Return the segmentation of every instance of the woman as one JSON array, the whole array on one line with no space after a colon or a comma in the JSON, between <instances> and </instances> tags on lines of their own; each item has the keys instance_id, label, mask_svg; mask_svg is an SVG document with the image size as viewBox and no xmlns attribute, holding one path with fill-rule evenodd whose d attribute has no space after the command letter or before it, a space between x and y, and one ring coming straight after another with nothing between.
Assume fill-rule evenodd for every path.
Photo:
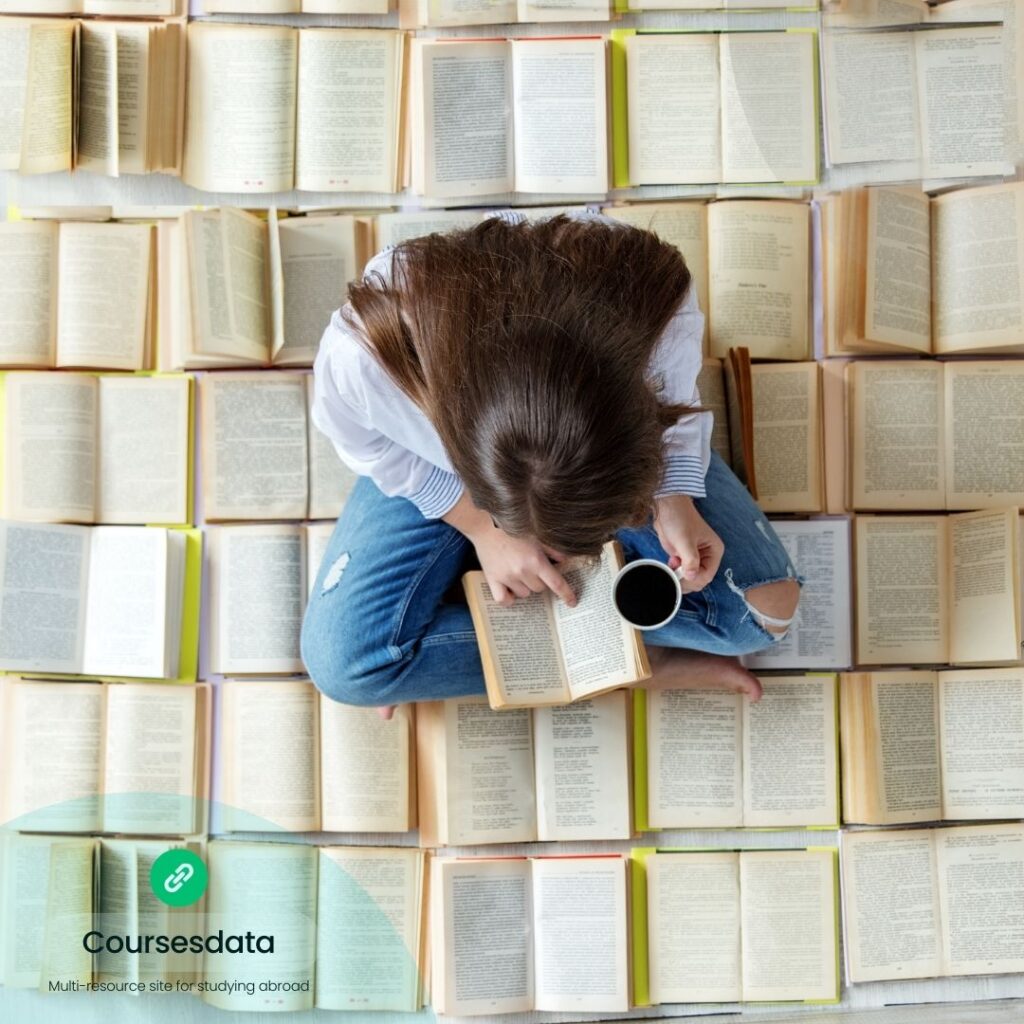
<instances>
[{"instance_id":1,"label":"woman","mask_svg":"<svg viewBox=\"0 0 1024 1024\"><path fill-rule=\"evenodd\" d=\"M592 213L530 222L513 214L488 218L470 229L415 239L377 254L325 331L316 362L312 419L359 478L323 557L303 622L302 656L315 684L327 696L348 704L380 706L385 718L394 704L486 692L478 649L467 605L450 597L474 552L496 599L506 604L548 588L571 605L576 600L558 565L567 555L594 554L614 535L629 559L653 556L683 569L684 602L671 623L645 634L654 675L644 686L717 686L759 698L761 686L734 656L777 643L794 615L802 583L777 536L744 487L710 448L711 414L697 409L703 321L682 255L653 234Z\"/></svg>"}]
</instances>

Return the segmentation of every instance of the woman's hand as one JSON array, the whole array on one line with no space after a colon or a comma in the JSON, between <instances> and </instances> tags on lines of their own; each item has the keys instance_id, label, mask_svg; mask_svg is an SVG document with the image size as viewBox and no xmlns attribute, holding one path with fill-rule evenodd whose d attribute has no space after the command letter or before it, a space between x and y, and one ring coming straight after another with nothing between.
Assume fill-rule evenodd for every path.
<instances>
[{"instance_id":1,"label":"woman's hand","mask_svg":"<svg viewBox=\"0 0 1024 1024\"><path fill-rule=\"evenodd\" d=\"M570 606L576 605L576 596L555 563L562 561L563 555L545 548L535 541L511 536L495 525L489 515L476 508L465 492L450 512L444 516L445 521L463 533L474 545L489 587L497 604L505 606L512 604L516 597L522 598L549 589Z\"/></svg>"},{"instance_id":2,"label":"woman's hand","mask_svg":"<svg viewBox=\"0 0 1024 1024\"><path fill-rule=\"evenodd\" d=\"M677 493L656 499L655 529L663 548L670 556L669 566L674 569L682 568L680 579L684 593L702 590L713 578L720 564L724 550L723 543L698 512L691 497Z\"/></svg>"}]
</instances>

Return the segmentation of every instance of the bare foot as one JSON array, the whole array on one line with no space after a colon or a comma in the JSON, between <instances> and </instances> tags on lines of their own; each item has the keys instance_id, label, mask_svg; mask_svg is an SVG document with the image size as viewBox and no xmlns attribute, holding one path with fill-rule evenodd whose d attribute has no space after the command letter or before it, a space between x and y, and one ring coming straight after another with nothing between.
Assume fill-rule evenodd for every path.
<instances>
[{"instance_id":1,"label":"bare foot","mask_svg":"<svg viewBox=\"0 0 1024 1024\"><path fill-rule=\"evenodd\" d=\"M380 706L376 708L378 715L385 721L391 720L396 709L394 705L388 706Z\"/></svg>"},{"instance_id":2,"label":"bare foot","mask_svg":"<svg viewBox=\"0 0 1024 1024\"><path fill-rule=\"evenodd\" d=\"M686 649L650 647L648 653L653 673L652 677L640 684L646 688L675 689L721 689L746 695L753 701L759 700L762 695L761 684L754 675L741 665L737 658Z\"/></svg>"}]
</instances>

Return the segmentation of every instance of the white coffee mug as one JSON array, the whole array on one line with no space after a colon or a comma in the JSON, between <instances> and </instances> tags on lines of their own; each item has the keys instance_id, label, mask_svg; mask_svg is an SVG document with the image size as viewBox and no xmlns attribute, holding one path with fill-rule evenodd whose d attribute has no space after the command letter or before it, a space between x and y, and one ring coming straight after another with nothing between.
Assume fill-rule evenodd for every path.
<instances>
[{"instance_id":1,"label":"white coffee mug","mask_svg":"<svg viewBox=\"0 0 1024 1024\"><path fill-rule=\"evenodd\" d=\"M665 563L654 559L640 559L627 563L617 574L613 582L612 597L613 603L620 617L635 628L643 630L657 629L671 621L680 608L683 593L678 570L674 570Z\"/></svg>"}]
</instances>

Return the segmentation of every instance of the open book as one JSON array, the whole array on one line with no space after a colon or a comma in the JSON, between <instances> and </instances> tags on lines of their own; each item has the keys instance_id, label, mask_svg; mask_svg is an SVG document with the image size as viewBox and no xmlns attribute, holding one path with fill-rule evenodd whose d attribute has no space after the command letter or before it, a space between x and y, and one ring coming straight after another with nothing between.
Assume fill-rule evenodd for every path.
<instances>
[{"instance_id":1,"label":"open book","mask_svg":"<svg viewBox=\"0 0 1024 1024\"><path fill-rule=\"evenodd\" d=\"M1019 509L1011 508L943 516L859 516L855 525L856 659L858 665L958 664L963 665L1019 663L1021 656L1022 625Z\"/></svg>"},{"instance_id":2,"label":"open book","mask_svg":"<svg viewBox=\"0 0 1024 1024\"><path fill-rule=\"evenodd\" d=\"M218 726L219 775L214 784L223 831L406 832L416 827L416 801L413 704L398 705L391 721L382 720L375 709L343 705L320 694L310 681L226 681L219 687Z\"/></svg>"},{"instance_id":3,"label":"open book","mask_svg":"<svg viewBox=\"0 0 1024 1024\"><path fill-rule=\"evenodd\" d=\"M618 691L562 707L494 711L483 697L467 697L419 704L417 712L417 743L420 843L425 846L550 841L629 839L632 835L630 779L630 693Z\"/></svg>"},{"instance_id":4,"label":"open book","mask_svg":"<svg viewBox=\"0 0 1024 1024\"><path fill-rule=\"evenodd\" d=\"M705 314L710 355L724 359L731 347L747 347L753 359L806 360L812 356L810 302L810 211L807 203L780 200L732 200L708 203L695 202L636 204L604 208L606 216L651 231L680 250L690 271L700 307Z\"/></svg>"},{"instance_id":5,"label":"open book","mask_svg":"<svg viewBox=\"0 0 1024 1024\"><path fill-rule=\"evenodd\" d=\"M274 952L232 956L206 954L202 976L212 987L201 998L218 1008L239 1011L293 1011L314 1009L416 1011L422 1006L425 963L425 907L427 852L414 849L378 848L216 840L208 844L210 881L207 897L207 914L228 934L274 936ZM277 990L264 988L267 981L277 982Z\"/></svg>"},{"instance_id":6,"label":"open book","mask_svg":"<svg viewBox=\"0 0 1024 1024\"><path fill-rule=\"evenodd\" d=\"M610 20L613 16L611 0L399 0L398 5L401 28L445 28L459 26L505 24L536 22L556 22L565 23L581 21L592 22Z\"/></svg>"},{"instance_id":7,"label":"open book","mask_svg":"<svg viewBox=\"0 0 1024 1024\"><path fill-rule=\"evenodd\" d=\"M11 13L41 15L87 15L125 17L174 17L183 13L180 0L0 0L0 13L7 14Z\"/></svg>"},{"instance_id":8,"label":"open book","mask_svg":"<svg viewBox=\"0 0 1024 1024\"><path fill-rule=\"evenodd\" d=\"M481 652L488 697L493 708L538 706L569 703L647 678L652 674L640 633L619 616L612 599L613 580L624 563L621 549L615 541L606 544L599 559L576 559L559 567L577 597L576 607L570 607L548 589L503 607L495 602L482 571L465 573L463 583Z\"/></svg>"},{"instance_id":9,"label":"open book","mask_svg":"<svg viewBox=\"0 0 1024 1024\"><path fill-rule=\"evenodd\" d=\"M843 674L841 686L841 727L843 754L843 818L849 822L884 825L941 820L1024 818L1024 732L1019 728L1024 712L1024 668L994 668L963 671L914 671Z\"/></svg>"},{"instance_id":10,"label":"open book","mask_svg":"<svg viewBox=\"0 0 1024 1024\"><path fill-rule=\"evenodd\" d=\"M348 283L359 278L371 244L369 223L361 218L338 216L279 218L272 208L268 217L257 216L233 207L186 212L181 220L159 223L161 368L171 370L255 365L296 366L311 365L330 315L343 304Z\"/></svg>"},{"instance_id":11,"label":"open book","mask_svg":"<svg viewBox=\"0 0 1024 1024\"><path fill-rule=\"evenodd\" d=\"M11 367L140 370L152 366L156 271L152 227L147 224L88 223L43 220L0 222L0 257L5 271L0 282L0 365ZM109 287L96 288L97 280L104 280Z\"/></svg>"},{"instance_id":12,"label":"open book","mask_svg":"<svg viewBox=\"0 0 1024 1024\"><path fill-rule=\"evenodd\" d=\"M3 515L12 519L114 524L187 523L191 518L191 380L187 377L96 376L91 374L21 373L0 374L3 433Z\"/></svg>"},{"instance_id":13,"label":"open book","mask_svg":"<svg viewBox=\"0 0 1024 1024\"><path fill-rule=\"evenodd\" d=\"M604 37L494 40L414 39L410 70L411 119L411 184L414 192L434 198L486 195L508 192L603 194L609 189L605 41Z\"/></svg>"},{"instance_id":14,"label":"open book","mask_svg":"<svg viewBox=\"0 0 1024 1024\"><path fill-rule=\"evenodd\" d=\"M67 171L77 167L115 176L121 173L177 172L180 167L184 102L185 34L182 21L95 21L18 19L0 22L0 44L5 54L5 108L0 118L0 167L26 174ZM125 5L117 0L85 0L89 14L112 14ZM132 13L151 14L169 13L147 8L163 6L165 0L143 0ZM59 13L59 0L46 13Z\"/></svg>"},{"instance_id":15,"label":"open book","mask_svg":"<svg viewBox=\"0 0 1024 1024\"><path fill-rule=\"evenodd\" d=\"M628 859L618 854L571 857L433 859L432 866L430 923L431 943L431 1007L438 1013L456 1016L527 1012L533 1010L594 1013L628 1011L631 1001Z\"/></svg>"},{"instance_id":16,"label":"open book","mask_svg":"<svg viewBox=\"0 0 1024 1024\"><path fill-rule=\"evenodd\" d=\"M223 13L294 14L301 13L351 15L387 15L392 7L391 0L203 0L203 9L205 14Z\"/></svg>"},{"instance_id":17,"label":"open book","mask_svg":"<svg viewBox=\"0 0 1024 1024\"><path fill-rule=\"evenodd\" d=\"M862 360L846 363L847 403L849 430L849 506L859 510L982 509L1024 504L1024 442L1017 427L1024 402L1024 365L1017 361L884 361Z\"/></svg>"},{"instance_id":18,"label":"open book","mask_svg":"<svg viewBox=\"0 0 1024 1024\"><path fill-rule=\"evenodd\" d=\"M6 987L50 991L50 984L106 982L183 982L190 985L196 981L201 957L188 950L188 937L196 932L203 904L172 908L158 900L150 888L150 869L159 855L176 848L202 855L204 842L198 835L178 841L55 836L24 833L0 833L0 981ZM91 952L82 938L94 929L106 936L150 934L184 938L186 951L165 953ZM99 946L103 939L89 938Z\"/></svg>"},{"instance_id":19,"label":"open book","mask_svg":"<svg viewBox=\"0 0 1024 1024\"><path fill-rule=\"evenodd\" d=\"M823 286L826 354L885 353L1021 353L1024 345L1024 183L955 190L933 198L912 188L867 188L834 194L822 201Z\"/></svg>"},{"instance_id":20,"label":"open book","mask_svg":"<svg viewBox=\"0 0 1024 1024\"><path fill-rule=\"evenodd\" d=\"M779 182L810 183L818 180L817 79L817 41L814 32L672 32L625 29L610 33L617 54L613 64L613 95L621 99L615 123L615 187L632 185Z\"/></svg>"},{"instance_id":21,"label":"open book","mask_svg":"<svg viewBox=\"0 0 1024 1024\"><path fill-rule=\"evenodd\" d=\"M307 599L335 524L327 522L316 524L279 524L214 527L205 530L208 543L210 656L210 672L232 675L304 673L300 652L301 627Z\"/></svg>"},{"instance_id":22,"label":"open book","mask_svg":"<svg viewBox=\"0 0 1024 1024\"><path fill-rule=\"evenodd\" d=\"M1010 824L927 829L841 832L841 847L847 976L851 983L930 977L1024 972L1024 940L1017 920L1018 909L1024 902L1024 824Z\"/></svg>"},{"instance_id":23,"label":"open book","mask_svg":"<svg viewBox=\"0 0 1024 1024\"><path fill-rule=\"evenodd\" d=\"M831 165L870 161L916 161L921 179L1010 174L1004 126L1006 108L1003 71L1003 25L993 25L908 31L826 32L823 39L825 116L827 153Z\"/></svg>"},{"instance_id":24,"label":"open book","mask_svg":"<svg viewBox=\"0 0 1024 1024\"><path fill-rule=\"evenodd\" d=\"M0 520L0 669L18 672L72 674L106 677L178 678L180 673L195 677L196 614L198 610L198 532L150 527L84 526L22 523Z\"/></svg>"},{"instance_id":25,"label":"open book","mask_svg":"<svg viewBox=\"0 0 1024 1024\"><path fill-rule=\"evenodd\" d=\"M823 444L825 411L821 400L821 369L817 362L750 364L747 349L731 349L727 361L706 360L697 381L702 403L713 410L719 434L711 439L722 448L729 447L726 461L755 497L766 513L814 513L824 511L826 502L826 479ZM828 409L828 416L833 419L840 411Z\"/></svg>"},{"instance_id":26,"label":"open book","mask_svg":"<svg viewBox=\"0 0 1024 1024\"><path fill-rule=\"evenodd\" d=\"M739 694L720 691L677 689L637 690L637 829L835 826L839 819L836 684L835 675L761 677L765 695L756 704Z\"/></svg>"},{"instance_id":27,"label":"open book","mask_svg":"<svg viewBox=\"0 0 1024 1024\"><path fill-rule=\"evenodd\" d=\"M310 374L264 371L247 373L206 374L198 380L202 426L203 514L206 521L277 519L336 519L357 478L341 461L331 442L312 424L308 414L313 398L313 378Z\"/></svg>"},{"instance_id":28,"label":"open book","mask_svg":"<svg viewBox=\"0 0 1024 1024\"><path fill-rule=\"evenodd\" d=\"M741 656L742 663L749 668L764 670L800 669L804 670L846 668L852 664L851 523L847 517L809 520L772 519L771 525L787 552L796 571L806 577L795 618L786 636L760 651Z\"/></svg>"},{"instance_id":29,"label":"open book","mask_svg":"<svg viewBox=\"0 0 1024 1024\"><path fill-rule=\"evenodd\" d=\"M637 943L637 977L647 981L647 993L637 986L637 1002L649 1005L668 1003L782 1001L838 1002L839 992L838 959L837 869L835 850L814 848L803 850L698 851L634 850L647 898L639 909L634 905L634 932L646 938L646 958L641 941Z\"/></svg>"},{"instance_id":30,"label":"open book","mask_svg":"<svg viewBox=\"0 0 1024 1024\"><path fill-rule=\"evenodd\" d=\"M300 190L397 192L400 178L400 137L404 36L392 30L296 28L285 26L191 23L188 27L187 111L182 177L185 183L206 191L254 193Z\"/></svg>"},{"instance_id":31,"label":"open book","mask_svg":"<svg viewBox=\"0 0 1024 1024\"><path fill-rule=\"evenodd\" d=\"M36 681L7 676L0 685L0 731L3 735L0 781L0 825L18 830L184 835L204 831L206 819L210 714L208 683L182 687L155 684Z\"/></svg>"}]
</instances>

